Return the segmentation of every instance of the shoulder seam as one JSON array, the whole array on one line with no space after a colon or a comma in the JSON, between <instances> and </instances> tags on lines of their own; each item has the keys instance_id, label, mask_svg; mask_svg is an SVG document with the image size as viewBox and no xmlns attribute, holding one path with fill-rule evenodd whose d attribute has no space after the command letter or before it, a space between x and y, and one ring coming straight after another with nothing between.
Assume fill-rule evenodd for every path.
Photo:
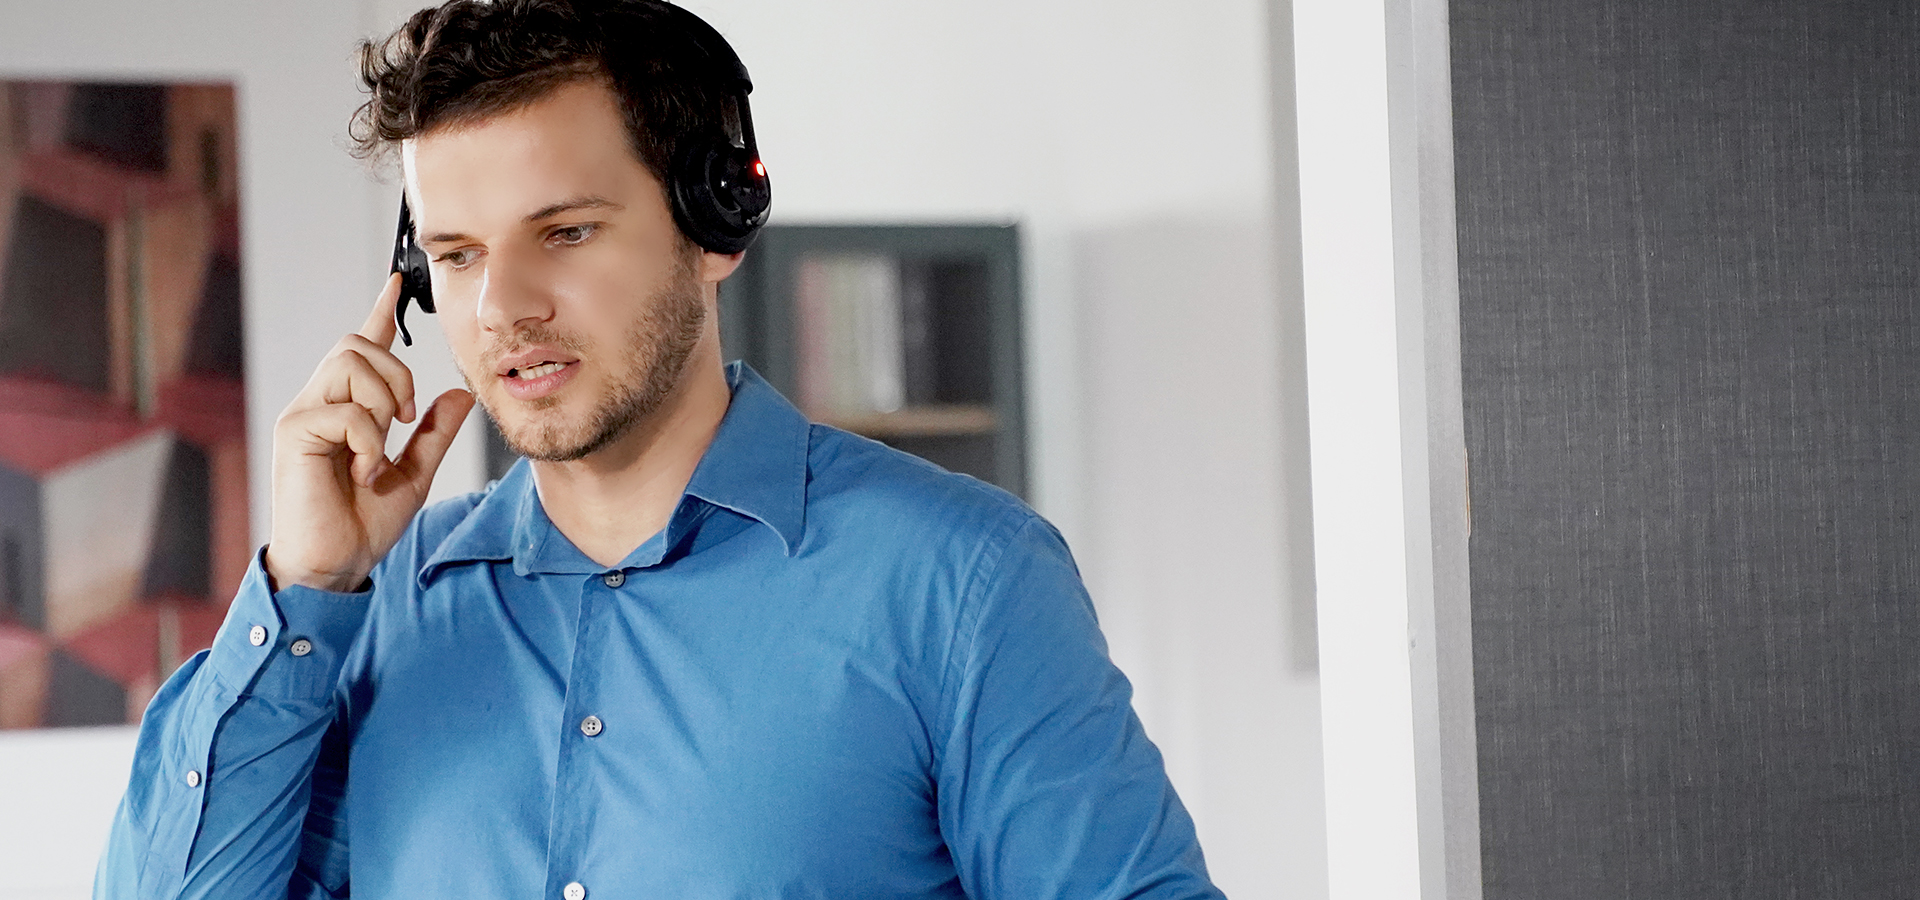
<instances>
[{"instance_id":1,"label":"shoulder seam","mask_svg":"<svg viewBox=\"0 0 1920 900\"><path fill-rule=\"evenodd\" d=\"M955 686L977 639L982 617L982 599L999 580L1007 553L1022 535L1043 519L1031 510L1019 508L1020 514L1000 528L992 529L982 540L967 568L966 580L960 592L954 622L954 633L949 636L947 657L941 673L938 714L940 740L934 742L935 769L944 763L945 739L953 729Z\"/></svg>"},{"instance_id":2,"label":"shoulder seam","mask_svg":"<svg viewBox=\"0 0 1920 900\"><path fill-rule=\"evenodd\" d=\"M957 491L962 490L984 506L1015 512L1021 516L1038 518L1038 514L1019 497L998 486L971 475L946 469L921 457L898 449L876 440L823 423L810 422L807 477L810 484L815 476L813 454L822 439L837 439L871 446L872 451L899 464L913 468Z\"/></svg>"}]
</instances>

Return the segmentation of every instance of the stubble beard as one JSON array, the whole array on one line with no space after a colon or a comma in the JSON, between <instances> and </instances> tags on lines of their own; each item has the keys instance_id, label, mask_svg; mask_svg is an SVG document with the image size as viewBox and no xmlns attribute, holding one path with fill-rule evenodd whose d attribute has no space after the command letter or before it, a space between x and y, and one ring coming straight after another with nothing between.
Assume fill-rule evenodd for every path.
<instances>
[{"instance_id":1,"label":"stubble beard","mask_svg":"<svg viewBox=\"0 0 1920 900\"><path fill-rule=\"evenodd\" d=\"M509 450L532 461L569 462L581 459L608 445L657 412L679 387L706 323L706 310L696 273L698 250L687 245L681 248L671 280L647 300L646 312L618 346L622 348L615 381L587 416L574 422L539 414L560 404L560 397L547 397L527 404L535 414L530 421L512 429L490 403L481 402ZM579 356L587 344L579 338L547 327L535 326L517 330L511 337L498 340L485 357L495 360L521 346L538 343L557 346Z\"/></svg>"}]
</instances>

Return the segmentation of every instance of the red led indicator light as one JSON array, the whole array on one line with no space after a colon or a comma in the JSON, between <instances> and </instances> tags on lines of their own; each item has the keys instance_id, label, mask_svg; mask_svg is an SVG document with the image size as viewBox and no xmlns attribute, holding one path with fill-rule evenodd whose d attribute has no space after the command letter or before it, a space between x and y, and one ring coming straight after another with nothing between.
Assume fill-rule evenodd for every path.
<instances>
[{"instance_id":1,"label":"red led indicator light","mask_svg":"<svg viewBox=\"0 0 1920 900\"><path fill-rule=\"evenodd\" d=\"M766 176L766 170L763 162L756 161L755 166L756 174L762 177Z\"/></svg>"}]
</instances>

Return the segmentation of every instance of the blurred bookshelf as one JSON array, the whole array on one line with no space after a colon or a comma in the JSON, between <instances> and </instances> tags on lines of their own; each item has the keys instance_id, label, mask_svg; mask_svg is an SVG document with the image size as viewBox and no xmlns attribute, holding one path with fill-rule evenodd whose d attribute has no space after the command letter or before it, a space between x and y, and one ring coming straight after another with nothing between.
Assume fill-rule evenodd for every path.
<instances>
[{"instance_id":1,"label":"blurred bookshelf","mask_svg":"<svg viewBox=\"0 0 1920 900\"><path fill-rule=\"evenodd\" d=\"M722 341L726 356L745 360L814 420L860 434L1024 496L1027 484L1017 229L1011 225L948 224L944 225L792 225L767 227L720 293Z\"/></svg>"},{"instance_id":2,"label":"blurred bookshelf","mask_svg":"<svg viewBox=\"0 0 1920 900\"><path fill-rule=\"evenodd\" d=\"M719 293L723 356L744 360L813 420L859 434L1025 496L1027 481L1017 230L1013 225L778 225L766 227ZM515 459L489 427L488 468L497 478Z\"/></svg>"}]
</instances>

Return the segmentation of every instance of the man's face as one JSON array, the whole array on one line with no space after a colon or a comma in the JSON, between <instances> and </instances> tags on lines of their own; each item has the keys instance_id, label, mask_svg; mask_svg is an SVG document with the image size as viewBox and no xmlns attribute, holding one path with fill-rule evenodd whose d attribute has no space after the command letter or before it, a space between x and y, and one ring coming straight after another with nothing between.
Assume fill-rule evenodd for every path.
<instances>
[{"instance_id":1,"label":"man's face","mask_svg":"<svg viewBox=\"0 0 1920 900\"><path fill-rule=\"evenodd\" d=\"M728 274L738 259L703 252L680 236L659 183L633 154L613 93L599 81L581 81L562 86L527 106L479 122L445 127L404 143L403 157L419 241L430 259L436 306L461 373L512 449L532 459L556 461L577 460L619 438L659 409L680 388L699 342L714 332L708 325L713 284Z\"/></svg>"}]
</instances>

